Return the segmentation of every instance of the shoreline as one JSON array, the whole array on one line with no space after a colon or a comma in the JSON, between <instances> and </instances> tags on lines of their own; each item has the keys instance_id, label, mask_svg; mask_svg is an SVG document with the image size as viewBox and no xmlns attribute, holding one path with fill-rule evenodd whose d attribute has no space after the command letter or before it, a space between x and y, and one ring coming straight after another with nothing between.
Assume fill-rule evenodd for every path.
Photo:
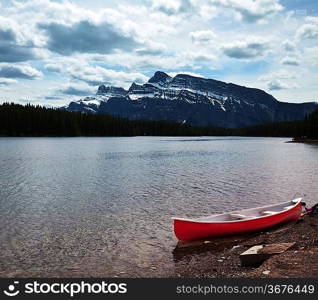
<instances>
[{"instance_id":1,"label":"shoreline","mask_svg":"<svg viewBox=\"0 0 318 300\"><path fill-rule=\"evenodd\" d=\"M287 143L303 143L314 144L318 144L318 139L294 139L290 141L287 141Z\"/></svg>"},{"instance_id":2,"label":"shoreline","mask_svg":"<svg viewBox=\"0 0 318 300\"><path fill-rule=\"evenodd\" d=\"M215 277L238 278L242 277L255 278L301 278L318 277L318 215L305 215L295 222L288 223L265 231L252 233L244 235L192 242L192 244L179 243L174 252L175 259L180 259L180 264L177 269L178 277L192 277L207 278ZM282 243L291 242L295 242L295 245L283 253L278 255L273 255L261 264L256 266L245 267L241 266L239 255L253 246L258 245Z\"/></svg>"},{"instance_id":3,"label":"shoreline","mask_svg":"<svg viewBox=\"0 0 318 300\"><path fill-rule=\"evenodd\" d=\"M171 248L171 262L154 260L150 265L145 266L141 269L124 269L110 272L109 267L104 264L93 270L90 263L98 258L91 258L80 265L50 266L46 269L38 268L23 269L2 267L0 271L0 278L29 277L43 278L48 277L83 278L96 277L101 278L105 277L112 278L318 278L318 215L312 215L308 214L295 221L258 232L254 232L242 235L217 238L186 242L178 242L175 248ZM296 243L283 253L272 256L259 265L249 266L242 266L240 260L240 254L252 247L257 245L272 244L279 243Z\"/></svg>"}]
</instances>

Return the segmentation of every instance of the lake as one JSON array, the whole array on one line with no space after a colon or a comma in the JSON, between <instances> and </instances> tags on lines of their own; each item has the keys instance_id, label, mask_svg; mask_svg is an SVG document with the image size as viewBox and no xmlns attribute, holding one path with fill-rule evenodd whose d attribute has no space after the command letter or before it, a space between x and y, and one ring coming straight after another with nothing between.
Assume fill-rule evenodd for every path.
<instances>
[{"instance_id":1,"label":"lake","mask_svg":"<svg viewBox=\"0 0 318 300\"><path fill-rule=\"evenodd\" d=\"M300 197L309 203L317 203L318 185L318 145L285 143L287 138L201 137L125 137L121 138L0 138L0 277L10 276L121 277L161 276L165 274L173 274L176 263L172 253L177 241L174 235L171 216L202 216L234 209L265 205Z\"/></svg>"}]
</instances>

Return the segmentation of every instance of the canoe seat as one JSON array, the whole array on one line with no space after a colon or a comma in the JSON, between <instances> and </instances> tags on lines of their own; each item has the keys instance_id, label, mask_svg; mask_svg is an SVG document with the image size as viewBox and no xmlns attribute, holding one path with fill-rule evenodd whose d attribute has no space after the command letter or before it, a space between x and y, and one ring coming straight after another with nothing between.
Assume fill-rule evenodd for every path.
<instances>
[{"instance_id":1,"label":"canoe seat","mask_svg":"<svg viewBox=\"0 0 318 300\"><path fill-rule=\"evenodd\" d=\"M271 215L277 213L275 211L263 210L265 211L261 211L260 214L261 215L265 216L266 215Z\"/></svg>"},{"instance_id":2,"label":"canoe seat","mask_svg":"<svg viewBox=\"0 0 318 300\"><path fill-rule=\"evenodd\" d=\"M233 213L234 214L229 214L230 220L241 220L247 218L247 216L241 214L237 214Z\"/></svg>"}]
</instances>

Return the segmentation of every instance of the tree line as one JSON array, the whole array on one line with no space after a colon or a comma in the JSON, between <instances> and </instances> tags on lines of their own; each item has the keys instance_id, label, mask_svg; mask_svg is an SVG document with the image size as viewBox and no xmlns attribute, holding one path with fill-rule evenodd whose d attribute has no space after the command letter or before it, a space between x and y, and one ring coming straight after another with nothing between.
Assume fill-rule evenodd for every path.
<instances>
[{"instance_id":1,"label":"tree line","mask_svg":"<svg viewBox=\"0 0 318 300\"><path fill-rule=\"evenodd\" d=\"M250 126L235 130L237 135L246 136L252 136L275 137L292 137L295 139L318 139L318 110L316 110L304 117L304 120L293 121L275 122L256 125Z\"/></svg>"},{"instance_id":2,"label":"tree line","mask_svg":"<svg viewBox=\"0 0 318 300\"><path fill-rule=\"evenodd\" d=\"M64 110L35 106L28 104L24 106L19 104L9 103L0 104L0 135L5 136L140 136L144 135L149 136L188 136L211 135L227 135L227 130L223 128L213 127L205 127L203 128L195 127L185 124L161 121L134 121L107 115L71 112Z\"/></svg>"},{"instance_id":3,"label":"tree line","mask_svg":"<svg viewBox=\"0 0 318 300\"><path fill-rule=\"evenodd\" d=\"M23 105L11 103L3 103L0 107L0 136L7 136L73 136L175 136L228 136L232 135L249 136L298 137L318 138L318 110L310 114L302 121L278 122L246 127L237 129L233 129L210 126L206 127L197 127L186 124L162 121L129 120L108 115L102 115L96 114L71 112L64 110L31 105L32 104Z\"/></svg>"}]
</instances>

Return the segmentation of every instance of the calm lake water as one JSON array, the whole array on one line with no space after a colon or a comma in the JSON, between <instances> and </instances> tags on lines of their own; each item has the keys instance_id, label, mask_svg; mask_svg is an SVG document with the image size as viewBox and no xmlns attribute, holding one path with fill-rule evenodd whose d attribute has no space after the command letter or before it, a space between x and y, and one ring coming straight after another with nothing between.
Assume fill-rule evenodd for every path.
<instances>
[{"instance_id":1,"label":"calm lake water","mask_svg":"<svg viewBox=\"0 0 318 300\"><path fill-rule=\"evenodd\" d=\"M163 272L173 274L175 263L172 253L177 241L173 233L171 216L200 216L240 208L245 208L288 200L300 196L310 203L317 202L318 188L318 147L314 145L284 143L289 139L275 138L203 137L130 137L126 138L0 138L0 276L122 276L160 276Z\"/></svg>"}]
</instances>

